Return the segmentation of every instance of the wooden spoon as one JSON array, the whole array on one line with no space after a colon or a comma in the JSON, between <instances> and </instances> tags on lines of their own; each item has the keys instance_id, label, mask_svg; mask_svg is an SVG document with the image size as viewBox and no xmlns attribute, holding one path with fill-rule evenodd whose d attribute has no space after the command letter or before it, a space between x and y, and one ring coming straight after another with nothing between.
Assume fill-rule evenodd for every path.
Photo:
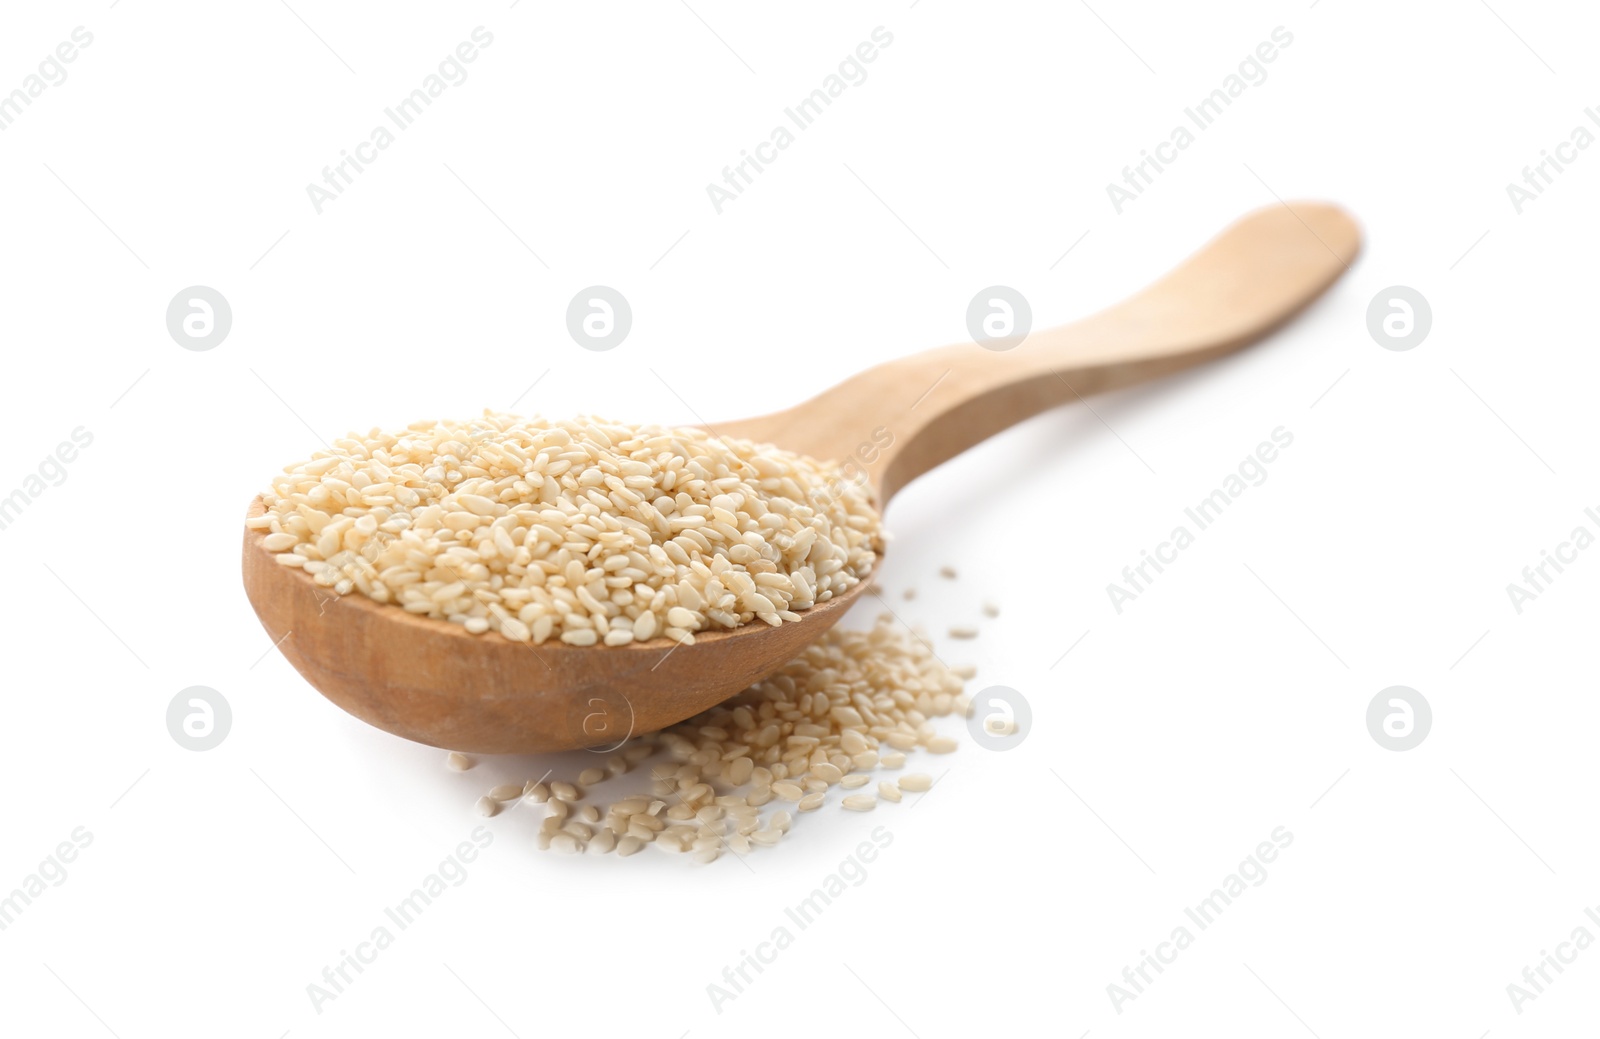
<instances>
[{"instance_id":1,"label":"wooden spoon","mask_svg":"<svg viewBox=\"0 0 1600 1039\"><path fill-rule=\"evenodd\" d=\"M1360 249L1360 232L1351 217L1329 204L1272 206L1243 217L1162 280L1116 306L1068 326L1031 334L1010 349L998 350L967 342L879 365L796 407L770 416L716 426L716 434L766 442L818 458L855 459L883 508L896 491L919 475L1014 423L1085 395L1147 380L1226 354L1266 335L1315 299L1343 273ZM273 642L308 681L342 709L384 730L440 748L485 753L540 752L609 745L689 718L775 671L835 624L868 587L867 581L802 613L802 622L699 633L691 647L660 639L613 648L520 644L378 603L358 593L341 597L315 584L303 570L275 565L259 531L245 529L242 568L247 594ZM265 508L258 497L249 515Z\"/></svg>"}]
</instances>

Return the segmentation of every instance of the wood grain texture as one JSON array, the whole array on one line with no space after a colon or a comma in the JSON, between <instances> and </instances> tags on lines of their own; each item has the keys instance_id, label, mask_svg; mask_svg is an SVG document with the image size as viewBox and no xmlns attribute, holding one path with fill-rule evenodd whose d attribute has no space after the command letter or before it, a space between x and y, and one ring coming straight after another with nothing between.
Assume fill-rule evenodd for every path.
<instances>
[{"instance_id":1,"label":"wood grain texture","mask_svg":"<svg viewBox=\"0 0 1600 1039\"><path fill-rule=\"evenodd\" d=\"M1346 270L1360 249L1360 232L1351 217L1330 204L1296 203L1265 208L1238 221L1161 281L1108 310L1068 326L1033 333L1012 349L996 352L972 343L949 346L869 369L800 406L774 415L716 426L715 433L764 441L820 458L856 458L881 507L906 483L973 445L1042 410L1094 393L1152 379L1231 352L1270 333L1316 298ZM333 703L382 730L441 748L483 753L539 752L608 745L688 718L776 670L831 627L865 594L866 584L804 612L802 622L698 634L694 646L676 646L665 638L619 647L520 644L380 604L359 594L338 597L301 570L277 565L262 543L264 533L245 528L243 550L244 587L268 634L295 668ZM887 433L888 444L872 443L877 429ZM258 497L249 515L264 509Z\"/></svg>"}]
</instances>

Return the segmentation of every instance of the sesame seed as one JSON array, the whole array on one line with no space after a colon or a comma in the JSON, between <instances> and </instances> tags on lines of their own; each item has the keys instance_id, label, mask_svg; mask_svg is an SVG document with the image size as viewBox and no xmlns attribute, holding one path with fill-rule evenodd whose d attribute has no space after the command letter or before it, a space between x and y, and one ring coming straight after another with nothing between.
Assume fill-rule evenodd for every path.
<instances>
[{"instance_id":1,"label":"sesame seed","mask_svg":"<svg viewBox=\"0 0 1600 1039\"><path fill-rule=\"evenodd\" d=\"M787 801L797 802L805 794L805 790L797 783L785 781L772 784L772 794Z\"/></svg>"},{"instance_id":2,"label":"sesame seed","mask_svg":"<svg viewBox=\"0 0 1600 1039\"><path fill-rule=\"evenodd\" d=\"M810 774L824 783L830 785L839 783L843 777L842 771L836 766L830 763L824 762L811 765Z\"/></svg>"}]
</instances>

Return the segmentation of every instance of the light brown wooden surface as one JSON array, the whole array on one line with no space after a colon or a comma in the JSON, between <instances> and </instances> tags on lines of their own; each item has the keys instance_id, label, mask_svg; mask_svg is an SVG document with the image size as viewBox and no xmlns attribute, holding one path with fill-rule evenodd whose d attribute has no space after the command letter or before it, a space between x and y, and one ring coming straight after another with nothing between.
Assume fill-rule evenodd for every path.
<instances>
[{"instance_id":1,"label":"light brown wooden surface","mask_svg":"<svg viewBox=\"0 0 1600 1039\"><path fill-rule=\"evenodd\" d=\"M1233 224L1172 272L1135 296L1079 322L1033 333L1012 349L996 352L969 342L929 351L868 369L793 409L749 420L715 424L720 434L767 442L819 458L846 459L881 428L894 436L892 445L865 468L883 503L910 480L992 435L1043 410L1100 392L1155 378L1228 353L1261 338L1297 313L1343 274L1360 249L1360 231L1352 218L1337 207L1314 202L1260 209Z\"/></svg>"},{"instance_id":2,"label":"light brown wooden surface","mask_svg":"<svg viewBox=\"0 0 1600 1039\"><path fill-rule=\"evenodd\" d=\"M871 368L802 405L771 416L715 425L717 434L761 440L820 458L856 457L882 508L906 482L1001 430L1047 408L1173 372L1233 351L1268 334L1313 300L1342 274L1360 249L1360 231L1349 216L1330 204L1296 203L1259 210L1233 225L1166 277L1127 301L1072 325L1036 332L1005 352L964 342ZM277 565L262 544L262 532L244 530L243 583L258 616L285 656L313 686L349 713L391 733L438 747L484 753L538 752L615 744L627 735L660 729L713 705L780 667L839 620L866 586L804 612L802 622L698 634L694 646L676 646L664 639L618 647L528 646L406 612L356 594L338 597L300 570Z\"/></svg>"}]
</instances>

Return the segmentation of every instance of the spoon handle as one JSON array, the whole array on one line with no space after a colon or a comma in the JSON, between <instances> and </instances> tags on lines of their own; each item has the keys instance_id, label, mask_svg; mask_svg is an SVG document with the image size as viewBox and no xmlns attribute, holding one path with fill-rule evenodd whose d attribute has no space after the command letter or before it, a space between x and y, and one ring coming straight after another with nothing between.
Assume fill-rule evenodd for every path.
<instances>
[{"instance_id":1,"label":"spoon handle","mask_svg":"<svg viewBox=\"0 0 1600 1039\"><path fill-rule=\"evenodd\" d=\"M1267 335L1315 299L1346 271L1360 249L1360 230L1350 215L1327 203L1300 203L1261 208L1237 221L1165 277L1129 299L1076 323L1029 334L1020 342L999 350L970 342L936 349L876 366L787 411L741 422L718 424L715 432L774 444L820 458L853 460L875 489L880 509L898 489L923 473L1006 428L1044 410L1092 394L1162 376L1229 353Z\"/></svg>"}]
</instances>

